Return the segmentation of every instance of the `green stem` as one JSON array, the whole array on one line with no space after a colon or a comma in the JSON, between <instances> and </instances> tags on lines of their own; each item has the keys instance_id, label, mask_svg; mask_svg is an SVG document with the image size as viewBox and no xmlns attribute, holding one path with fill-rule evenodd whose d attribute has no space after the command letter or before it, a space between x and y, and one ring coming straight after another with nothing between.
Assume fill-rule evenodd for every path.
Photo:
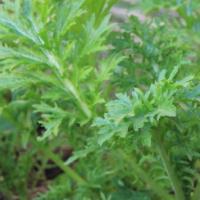
<instances>
[{"instance_id":1,"label":"green stem","mask_svg":"<svg viewBox=\"0 0 200 200\"><path fill-rule=\"evenodd\" d=\"M75 87L69 79L65 79L64 83L66 88L69 90L76 99L78 102L80 107L84 113L88 118L91 118L91 114L92 115L90 110L87 104L83 101L82 101L78 92Z\"/></svg>"},{"instance_id":2,"label":"green stem","mask_svg":"<svg viewBox=\"0 0 200 200\"><path fill-rule=\"evenodd\" d=\"M51 149L46 148L44 150L43 148L45 155L46 153L46 156L50 159L61 169L78 184L81 185L87 185L87 182L79 175L72 169L67 165L65 165L63 161L55 154L50 150Z\"/></svg>"},{"instance_id":3,"label":"green stem","mask_svg":"<svg viewBox=\"0 0 200 200\"><path fill-rule=\"evenodd\" d=\"M160 153L161 158L163 162L163 163L168 175L171 182L171 184L175 192L175 194L176 200L185 200L184 194L180 183L172 165L168 156L165 150L165 148L161 138L161 133L159 132L158 131L154 138L157 144L159 153Z\"/></svg>"},{"instance_id":4,"label":"green stem","mask_svg":"<svg viewBox=\"0 0 200 200\"><path fill-rule=\"evenodd\" d=\"M79 93L76 88L70 80L68 79L63 80L60 75L59 71L57 70L53 71L55 72L55 76L56 76L58 81L60 82L63 87L64 85L64 91L70 91L70 92L77 101L81 109L86 116L90 119L92 115L91 110L90 110L88 105L83 101L82 100Z\"/></svg>"},{"instance_id":5,"label":"green stem","mask_svg":"<svg viewBox=\"0 0 200 200\"><path fill-rule=\"evenodd\" d=\"M142 181L144 181L152 190L152 191L164 200L172 200L172 198L168 193L152 180L151 176L150 178L149 176L142 168L141 170L141 166L138 165L135 159L131 157L131 158L123 152L121 152L122 156L126 159L126 163L127 162L130 164L134 171Z\"/></svg>"}]
</instances>

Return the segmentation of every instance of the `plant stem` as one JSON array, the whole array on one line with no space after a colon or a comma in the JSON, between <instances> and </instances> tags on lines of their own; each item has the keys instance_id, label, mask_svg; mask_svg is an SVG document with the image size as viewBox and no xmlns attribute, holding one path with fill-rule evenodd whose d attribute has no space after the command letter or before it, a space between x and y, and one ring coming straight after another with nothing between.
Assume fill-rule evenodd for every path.
<instances>
[{"instance_id":1,"label":"plant stem","mask_svg":"<svg viewBox=\"0 0 200 200\"><path fill-rule=\"evenodd\" d=\"M132 156L131 158L123 152L121 151L122 156L126 159L126 162L130 163L130 164L134 171L142 181L143 181L152 189L155 194L156 194L164 200L172 200L172 198L166 191L153 181L151 177L149 177L149 176L142 168L141 170L141 166L139 166L134 158Z\"/></svg>"},{"instance_id":2,"label":"plant stem","mask_svg":"<svg viewBox=\"0 0 200 200\"><path fill-rule=\"evenodd\" d=\"M72 169L67 165L65 165L63 161L55 154L50 150L51 149L46 148L44 150L43 148L45 155L46 153L46 156L50 159L61 169L69 176L80 185L87 185L87 182L79 175Z\"/></svg>"},{"instance_id":3,"label":"plant stem","mask_svg":"<svg viewBox=\"0 0 200 200\"><path fill-rule=\"evenodd\" d=\"M80 107L84 113L88 118L91 118L91 114L92 115L90 110L88 106L85 102L81 100L80 96L77 90L70 80L69 79L65 79L64 83L65 87L69 90L78 102Z\"/></svg>"},{"instance_id":4,"label":"plant stem","mask_svg":"<svg viewBox=\"0 0 200 200\"><path fill-rule=\"evenodd\" d=\"M165 168L169 177L170 180L173 188L175 192L175 194L176 200L185 200L184 194L180 183L172 165L168 156L165 150L164 145L161 138L161 133L159 132L158 131L154 138L157 144L159 152Z\"/></svg>"},{"instance_id":5,"label":"plant stem","mask_svg":"<svg viewBox=\"0 0 200 200\"><path fill-rule=\"evenodd\" d=\"M89 110L89 106L85 103L87 102L82 101L82 100L78 91L74 85L70 80L66 78L65 80L62 79L59 72L57 71L59 70L55 70L55 76L56 76L58 81L60 82L63 87L64 85L64 90L70 91L70 92L76 100L77 101L79 106L85 115L89 118L91 118L92 114L90 108Z\"/></svg>"}]
</instances>

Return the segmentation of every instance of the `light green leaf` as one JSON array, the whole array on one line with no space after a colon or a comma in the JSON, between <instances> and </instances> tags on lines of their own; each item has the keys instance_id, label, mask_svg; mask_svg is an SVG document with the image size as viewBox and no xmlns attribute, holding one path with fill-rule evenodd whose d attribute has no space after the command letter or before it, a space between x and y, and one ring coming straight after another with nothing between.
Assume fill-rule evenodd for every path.
<instances>
[{"instance_id":1,"label":"light green leaf","mask_svg":"<svg viewBox=\"0 0 200 200\"><path fill-rule=\"evenodd\" d=\"M99 132L98 143L100 146L104 144L105 142L109 140L114 136L115 132L116 131L109 128L111 127L103 127Z\"/></svg>"},{"instance_id":2,"label":"light green leaf","mask_svg":"<svg viewBox=\"0 0 200 200\"><path fill-rule=\"evenodd\" d=\"M85 0L74 0L72 1L70 0L70 2L61 3L58 9L56 23L56 33L57 37L63 36L71 27L73 25L76 23L76 18L81 16L84 12L85 11L81 9L81 7L83 4Z\"/></svg>"},{"instance_id":3,"label":"light green leaf","mask_svg":"<svg viewBox=\"0 0 200 200\"><path fill-rule=\"evenodd\" d=\"M41 115L42 120L40 120L40 124L45 128L45 130L42 136L38 137L38 140L43 140L47 138L51 139L52 138L58 135L58 134L60 130L60 126L63 120L67 115L68 113L64 111L56 105L53 107L45 103L40 103L42 104L37 104L33 106L35 110L36 113L40 113Z\"/></svg>"},{"instance_id":4,"label":"light green leaf","mask_svg":"<svg viewBox=\"0 0 200 200\"><path fill-rule=\"evenodd\" d=\"M34 80L28 79L27 78L12 74L0 74L0 90L3 89L9 89L14 90L24 87L28 87L30 83L34 82L32 81Z\"/></svg>"},{"instance_id":5,"label":"light green leaf","mask_svg":"<svg viewBox=\"0 0 200 200\"><path fill-rule=\"evenodd\" d=\"M33 33L29 30L29 31L27 30L19 23L12 21L9 19L2 16L0 16L0 25L4 26L6 28L12 33L27 39L38 45L42 44L40 38L39 40L38 36Z\"/></svg>"}]
</instances>

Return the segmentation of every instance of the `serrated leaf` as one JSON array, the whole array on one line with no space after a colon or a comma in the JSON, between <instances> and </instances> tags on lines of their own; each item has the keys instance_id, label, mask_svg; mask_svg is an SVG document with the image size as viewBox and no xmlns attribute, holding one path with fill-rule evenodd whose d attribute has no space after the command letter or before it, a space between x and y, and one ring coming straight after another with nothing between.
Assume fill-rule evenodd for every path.
<instances>
[{"instance_id":1,"label":"serrated leaf","mask_svg":"<svg viewBox=\"0 0 200 200\"><path fill-rule=\"evenodd\" d=\"M0 89L9 89L14 90L18 89L22 87L28 87L28 86L32 81L32 80L12 74L1 74L0 77Z\"/></svg>"},{"instance_id":2,"label":"serrated leaf","mask_svg":"<svg viewBox=\"0 0 200 200\"><path fill-rule=\"evenodd\" d=\"M109 115L110 118L115 120L118 124L125 116L134 116L133 106L131 101L129 97L127 95L123 94L117 94L117 99L108 103L107 106L108 111Z\"/></svg>"},{"instance_id":3,"label":"serrated leaf","mask_svg":"<svg viewBox=\"0 0 200 200\"><path fill-rule=\"evenodd\" d=\"M138 116L134 118L133 125L134 130L137 131L142 128L144 127L145 122L147 122L148 121L144 115L142 116Z\"/></svg>"},{"instance_id":4,"label":"serrated leaf","mask_svg":"<svg viewBox=\"0 0 200 200\"><path fill-rule=\"evenodd\" d=\"M108 34L110 29L109 23L110 17L108 16L104 18L98 28L95 27L95 16L93 15L89 21L87 23L84 28L85 30L85 36L84 40L85 46L84 46L80 55L81 59L84 55L87 55L98 51L103 50L106 48L103 44L103 43L105 39L105 34Z\"/></svg>"},{"instance_id":5,"label":"serrated leaf","mask_svg":"<svg viewBox=\"0 0 200 200\"><path fill-rule=\"evenodd\" d=\"M173 80L174 78L177 74L179 70L180 66L175 66L172 72L170 73L169 80Z\"/></svg>"},{"instance_id":6,"label":"serrated leaf","mask_svg":"<svg viewBox=\"0 0 200 200\"><path fill-rule=\"evenodd\" d=\"M101 128L100 132L99 130L98 144L101 146L107 141L113 137L115 133L115 130L110 129L110 127L104 127L102 128Z\"/></svg>"},{"instance_id":7,"label":"serrated leaf","mask_svg":"<svg viewBox=\"0 0 200 200\"><path fill-rule=\"evenodd\" d=\"M23 26L22 28L22 25L16 22L12 21L9 19L2 16L0 16L0 25L4 26L6 28L12 33L27 39L38 45L42 44L41 43L41 40L33 33L31 31L27 31Z\"/></svg>"},{"instance_id":8,"label":"serrated leaf","mask_svg":"<svg viewBox=\"0 0 200 200\"><path fill-rule=\"evenodd\" d=\"M59 37L65 34L71 27L73 25L76 23L76 18L81 16L84 12L85 11L81 9L82 4L83 6L84 0L73 0L73 1L62 3L61 4L59 7L57 15L56 26L56 33L57 37Z\"/></svg>"},{"instance_id":9,"label":"serrated leaf","mask_svg":"<svg viewBox=\"0 0 200 200\"><path fill-rule=\"evenodd\" d=\"M171 101L163 101L163 102L162 104L158 106L158 108L156 112L157 112L157 119L159 120L160 118L165 116L170 117L175 117L176 115L176 108L172 103Z\"/></svg>"},{"instance_id":10,"label":"serrated leaf","mask_svg":"<svg viewBox=\"0 0 200 200\"><path fill-rule=\"evenodd\" d=\"M35 112L41 114L42 120L40 120L40 124L45 128L45 130L42 136L38 137L39 142L40 141L45 139L50 138L50 139L58 135L60 129L59 128L64 118L66 117L67 113L68 112L65 112L60 108L56 105L53 107L45 103L41 103L33 106L35 108Z\"/></svg>"}]
</instances>

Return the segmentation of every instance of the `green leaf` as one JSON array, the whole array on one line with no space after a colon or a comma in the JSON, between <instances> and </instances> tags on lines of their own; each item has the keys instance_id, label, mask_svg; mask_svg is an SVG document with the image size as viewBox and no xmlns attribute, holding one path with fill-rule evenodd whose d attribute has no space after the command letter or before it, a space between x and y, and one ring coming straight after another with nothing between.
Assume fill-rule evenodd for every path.
<instances>
[{"instance_id":1,"label":"green leaf","mask_svg":"<svg viewBox=\"0 0 200 200\"><path fill-rule=\"evenodd\" d=\"M23 0L23 15L27 17L27 18L31 18L30 17L32 13L32 7L31 0Z\"/></svg>"},{"instance_id":2,"label":"green leaf","mask_svg":"<svg viewBox=\"0 0 200 200\"><path fill-rule=\"evenodd\" d=\"M27 30L19 23L12 21L9 19L2 16L0 16L0 25L4 26L6 28L12 33L18 36L20 36L31 41L32 42L38 45L41 45L42 44L42 40L39 37L29 30Z\"/></svg>"},{"instance_id":3,"label":"green leaf","mask_svg":"<svg viewBox=\"0 0 200 200\"><path fill-rule=\"evenodd\" d=\"M93 15L89 21L87 23L84 28L85 32L85 36L82 41L85 44L80 55L80 57L94 53L98 51L103 50L106 48L103 44L105 37L109 32L111 28L111 27L109 24L110 16L106 16L98 27L95 26L95 15Z\"/></svg>"},{"instance_id":4,"label":"green leaf","mask_svg":"<svg viewBox=\"0 0 200 200\"><path fill-rule=\"evenodd\" d=\"M122 137L123 138L127 136L129 132L129 129L135 131L130 131L130 133L134 134L134 132L140 132L140 130L144 130L148 127L152 127L159 123L159 119L167 117L176 117L176 107L175 105L176 95L179 90L181 91L185 86L185 84L181 85L181 86L175 82L170 81L163 75L158 81L153 84L148 88L144 94L139 88L135 88L131 96L124 94L117 94L116 97L118 98L107 103L107 112L104 116L104 118L99 118L94 122L94 126L99 127L99 136L98 140L101 145L105 142L115 137L112 136ZM148 147L151 143L151 133L146 136L146 144Z\"/></svg>"},{"instance_id":5,"label":"green leaf","mask_svg":"<svg viewBox=\"0 0 200 200\"><path fill-rule=\"evenodd\" d=\"M194 100L200 100L200 85L198 85L196 86L190 90L186 90L184 93L184 96L189 99Z\"/></svg>"},{"instance_id":6,"label":"green leaf","mask_svg":"<svg viewBox=\"0 0 200 200\"><path fill-rule=\"evenodd\" d=\"M17 61L21 63L25 63L32 64L38 63L43 64L50 65L50 64L47 59L43 56L42 55L38 55L34 52L27 49L18 49L6 47L1 47L0 45L0 58L3 59L16 59ZM17 59L21 59L19 60L18 61Z\"/></svg>"},{"instance_id":7,"label":"green leaf","mask_svg":"<svg viewBox=\"0 0 200 200\"><path fill-rule=\"evenodd\" d=\"M53 107L50 106L50 105L43 103L32 106L36 109L35 110L36 113L40 113L42 118L42 120L40 120L40 124L45 128L45 130L42 136L38 137L39 142L40 141L48 138L51 139L56 136L58 135L60 126L64 118L66 117L67 113L61 109L56 105Z\"/></svg>"},{"instance_id":8,"label":"green leaf","mask_svg":"<svg viewBox=\"0 0 200 200\"><path fill-rule=\"evenodd\" d=\"M142 115L140 116L138 116L134 118L133 126L135 131L137 131L142 128L143 128L146 122L148 122L147 118L145 117L147 116Z\"/></svg>"},{"instance_id":9,"label":"green leaf","mask_svg":"<svg viewBox=\"0 0 200 200\"><path fill-rule=\"evenodd\" d=\"M20 76L12 74L0 74L0 90L5 89L17 90L17 89L25 87L29 87L27 86L32 82L34 81L30 79L28 79L25 77Z\"/></svg>"},{"instance_id":10,"label":"green leaf","mask_svg":"<svg viewBox=\"0 0 200 200\"><path fill-rule=\"evenodd\" d=\"M119 54L114 54L112 55L106 59L102 61L100 65L100 69L97 72L98 81L101 82L106 80L110 80L109 79L111 76L113 72L113 71L117 66L125 57L124 57Z\"/></svg>"},{"instance_id":11,"label":"green leaf","mask_svg":"<svg viewBox=\"0 0 200 200\"><path fill-rule=\"evenodd\" d=\"M168 101L166 100L162 102L158 107L156 111L158 121L161 117L167 116L168 117L175 117L176 115L176 108L169 99Z\"/></svg>"},{"instance_id":12,"label":"green leaf","mask_svg":"<svg viewBox=\"0 0 200 200\"><path fill-rule=\"evenodd\" d=\"M109 118L114 119L118 124L124 117L129 116L134 116L134 114L132 102L129 97L125 94L117 94L117 99L108 103L107 105L107 109L109 113Z\"/></svg>"},{"instance_id":13,"label":"green leaf","mask_svg":"<svg viewBox=\"0 0 200 200\"><path fill-rule=\"evenodd\" d=\"M115 134L115 130L114 130L111 128L106 126L106 127L101 128L100 132L99 130L98 144L101 146L102 145L107 141L111 139L114 135Z\"/></svg>"},{"instance_id":14,"label":"green leaf","mask_svg":"<svg viewBox=\"0 0 200 200\"><path fill-rule=\"evenodd\" d=\"M169 80L173 80L174 78L177 74L180 68L180 66L175 66L169 77Z\"/></svg>"},{"instance_id":15,"label":"green leaf","mask_svg":"<svg viewBox=\"0 0 200 200\"><path fill-rule=\"evenodd\" d=\"M81 9L81 7L83 4L85 0L74 0L72 1L70 0L70 2L61 3L58 10L57 14L56 25L56 33L57 37L59 37L65 34L71 27L73 25L76 23L76 18L81 16L84 12L85 11Z\"/></svg>"}]
</instances>

